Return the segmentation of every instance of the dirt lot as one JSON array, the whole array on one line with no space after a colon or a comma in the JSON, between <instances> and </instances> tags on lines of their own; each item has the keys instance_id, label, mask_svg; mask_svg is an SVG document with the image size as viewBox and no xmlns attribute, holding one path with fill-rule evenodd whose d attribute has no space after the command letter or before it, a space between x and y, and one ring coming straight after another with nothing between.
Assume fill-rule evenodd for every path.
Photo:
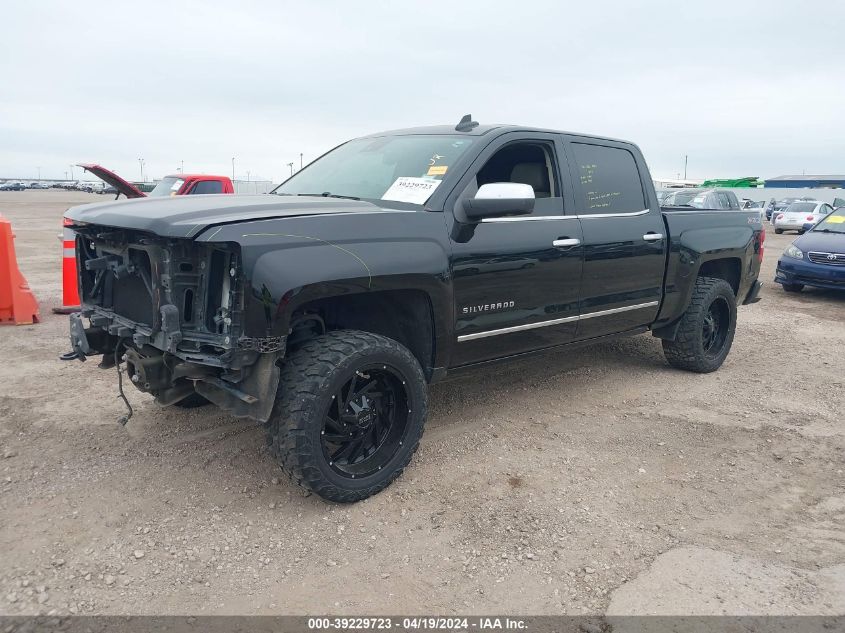
<instances>
[{"instance_id":1,"label":"dirt lot","mask_svg":"<svg viewBox=\"0 0 845 633\"><path fill-rule=\"evenodd\" d=\"M70 205L103 199L83 192L0 192L0 212L13 222L19 264L41 302L42 324L0 329L0 503L0 613L205 614L336 613L513 613L520 614L643 613L845 614L845 395L845 297L815 290L791 296L769 283L757 305L741 308L734 348L722 370L707 376L670 370L655 339L645 336L503 365L431 388L431 414L422 446L405 475L382 494L353 506L330 505L291 486L268 456L260 428L212 410L162 409L134 389L129 395L137 414L124 430L115 421L125 410L116 395L116 372L98 370L95 361L62 363L56 357L67 350L66 318L50 313L60 302L60 215ZM762 279L770 283L776 258L794 237L768 235Z\"/></svg>"}]
</instances>

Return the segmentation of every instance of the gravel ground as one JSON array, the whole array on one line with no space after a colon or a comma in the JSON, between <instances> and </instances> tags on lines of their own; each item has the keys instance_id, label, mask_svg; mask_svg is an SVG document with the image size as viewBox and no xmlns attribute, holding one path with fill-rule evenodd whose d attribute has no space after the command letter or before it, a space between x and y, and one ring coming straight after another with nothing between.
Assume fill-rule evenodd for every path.
<instances>
[{"instance_id":1,"label":"gravel ground","mask_svg":"<svg viewBox=\"0 0 845 633\"><path fill-rule=\"evenodd\" d=\"M656 339L645 336L503 364L431 388L431 414L421 448L405 475L381 495L351 506L331 505L290 485L268 456L261 429L211 409L163 409L134 389L128 394L137 412L126 429L115 423L124 410L116 395L116 374L89 363L61 363L56 357L67 350L67 319L50 313L60 302L60 215L68 206L102 198L81 192L0 192L0 212L13 222L19 264L41 302L42 324L0 328L0 463L0 614L111 614L462 613L566 614L674 613L845 614L845 496L843 418L845 372L845 295L811 290L792 296L768 282L759 304L741 308L734 348L720 372L697 376L668 368ZM776 258L794 237L769 233L762 278L771 281Z\"/></svg>"}]
</instances>

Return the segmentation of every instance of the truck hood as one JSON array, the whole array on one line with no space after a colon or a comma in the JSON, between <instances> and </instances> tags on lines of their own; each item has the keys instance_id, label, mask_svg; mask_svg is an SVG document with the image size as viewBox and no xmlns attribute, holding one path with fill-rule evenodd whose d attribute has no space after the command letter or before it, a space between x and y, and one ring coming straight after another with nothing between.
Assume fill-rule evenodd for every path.
<instances>
[{"instance_id":1,"label":"truck hood","mask_svg":"<svg viewBox=\"0 0 845 633\"><path fill-rule=\"evenodd\" d=\"M137 199L84 205L71 208L64 215L75 222L146 231L164 237L193 238L211 226L216 225L264 219L317 215L385 212L386 210L368 202L315 196L241 195L222 196L213 194L169 197L149 197Z\"/></svg>"},{"instance_id":2,"label":"truck hood","mask_svg":"<svg viewBox=\"0 0 845 633\"><path fill-rule=\"evenodd\" d=\"M136 186L122 178L112 171L97 164L77 164L82 168L98 177L108 184L114 187L118 192L123 194L128 198L137 198L146 197L145 193L139 190Z\"/></svg>"}]
</instances>

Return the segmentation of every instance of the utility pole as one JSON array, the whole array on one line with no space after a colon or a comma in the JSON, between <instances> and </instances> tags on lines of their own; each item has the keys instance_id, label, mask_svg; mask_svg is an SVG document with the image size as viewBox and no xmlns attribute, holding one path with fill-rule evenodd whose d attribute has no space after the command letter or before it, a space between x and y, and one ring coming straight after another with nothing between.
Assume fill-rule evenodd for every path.
<instances>
[{"instance_id":1,"label":"utility pole","mask_svg":"<svg viewBox=\"0 0 845 633\"><path fill-rule=\"evenodd\" d=\"M235 157L232 157L232 179L234 182L235 178Z\"/></svg>"},{"instance_id":2,"label":"utility pole","mask_svg":"<svg viewBox=\"0 0 845 633\"><path fill-rule=\"evenodd\" d=\"M144 174L144 164L145 162L143 158L138 159L140 167L141 179L144 182L146 182Z\"/></svg>"},{"instance_id":3,"label":"utility pole","mask_svg":"<svg viewBox=\"0 0 845 633\"><path fill-rule=\"evenodd\" d=\"M300 169L304 168L303 167L303 153L300 153Z\"/></svg>"},{"instance_id":4,"label":"utility pole","mask_svg":"<svg viewBox=\"0 0 845 633\"><path fill-rule=\"evenodd\" d=\"M290 168L290 175L292 176L294 172L294 164L295 163L291 162L287 164Z\"/></svg>"},{"instance_id":5,"label":"utility pole","mask_svg":"<svg viewBox=\"0 0 845 633\"><path fill-rule=\"evenodd\" d=\"M687 171L688 159L688 155L685 155L684 170L684 180L688 179L687 178Z\"/></svg>"}]
</instances>

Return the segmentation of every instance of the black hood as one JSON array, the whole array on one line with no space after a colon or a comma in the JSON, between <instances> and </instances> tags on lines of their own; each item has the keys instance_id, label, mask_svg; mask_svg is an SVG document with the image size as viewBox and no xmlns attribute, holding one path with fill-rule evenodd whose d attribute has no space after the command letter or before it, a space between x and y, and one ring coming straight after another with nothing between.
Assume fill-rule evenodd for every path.
<instances>
[{"instance_id":1,"label":"black hood","mask_svg":"<svg viewBox=\"0 0 845 633\"><path fill-rule=\"evenodd\" d=\"M70 208L64 216L79 223L85 223L150 232L163 237L193 238L212 225L276 218L327 214L376 213L386 211L375 205L361 201L313 196L280 196L272 194L240 196L201 195L145 198L84 205Z\"/></svg>"}]
</instances>

